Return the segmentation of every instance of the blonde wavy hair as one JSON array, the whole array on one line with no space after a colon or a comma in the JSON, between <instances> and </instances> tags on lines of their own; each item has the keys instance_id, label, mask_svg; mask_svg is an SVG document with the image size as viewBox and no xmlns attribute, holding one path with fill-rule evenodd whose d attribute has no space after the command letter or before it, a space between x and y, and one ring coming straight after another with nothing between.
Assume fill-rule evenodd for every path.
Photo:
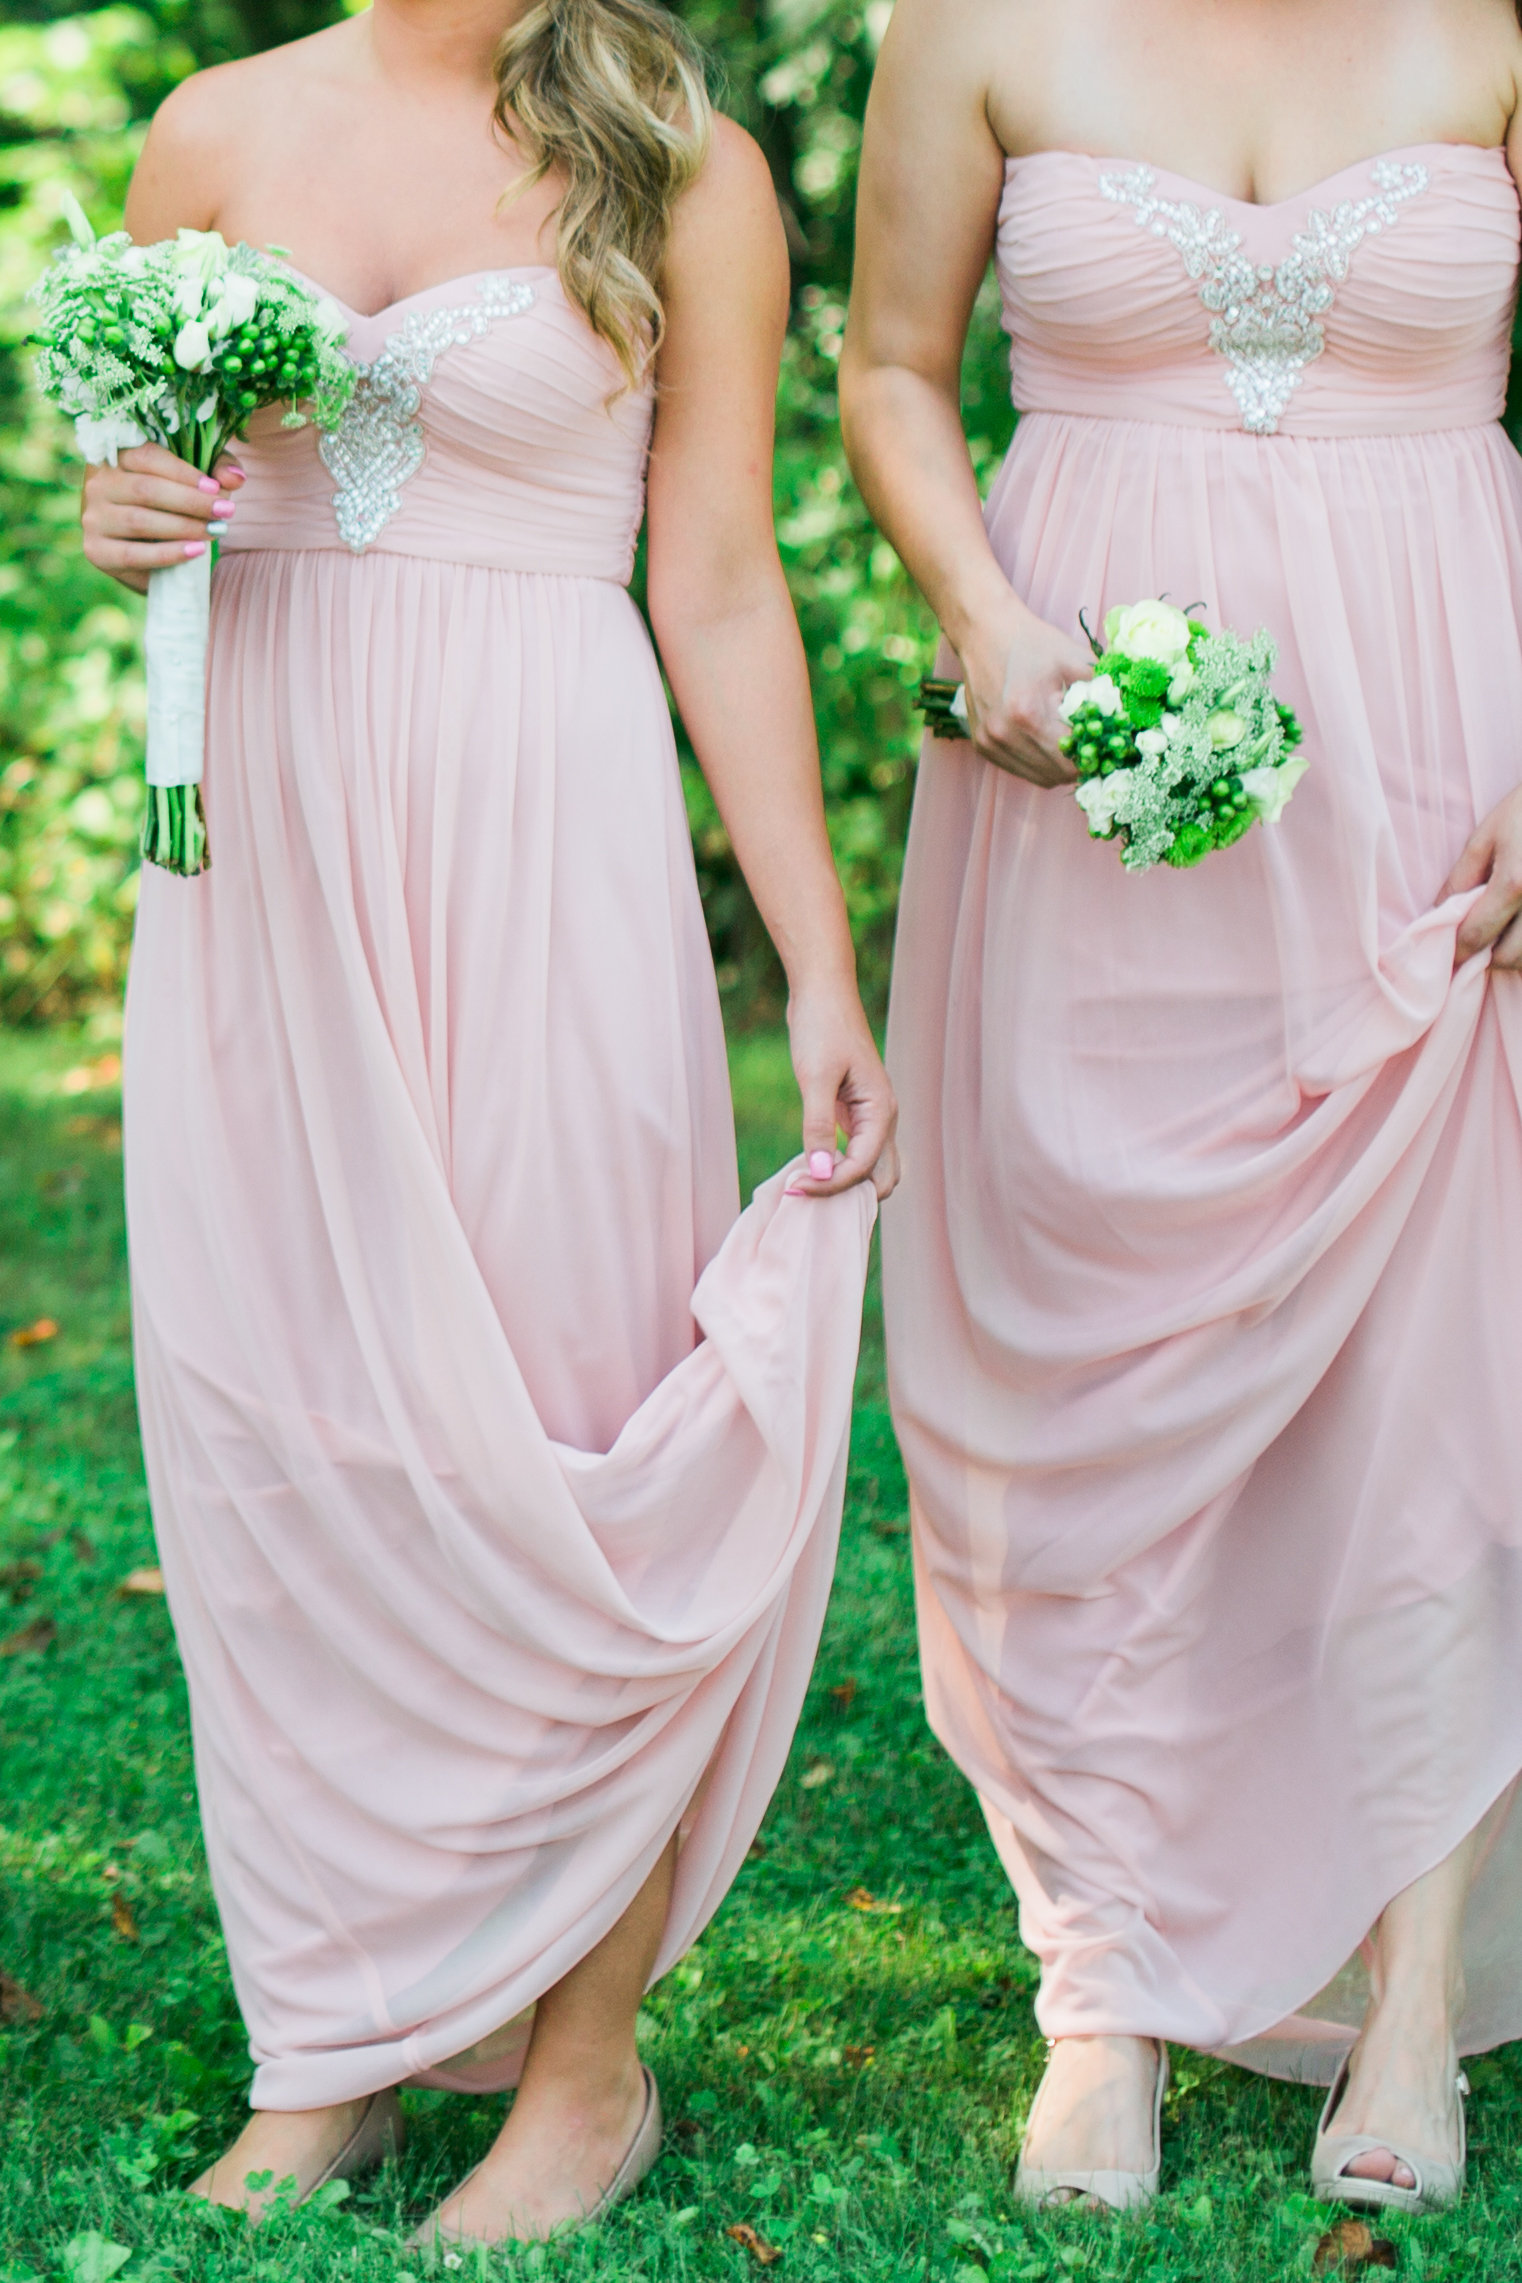
<instances>
[{"instance_id":1,"label":"blonde wavy hair","mask_svg":"<svg viewBox=\"0 0 1522 2283\"><path fill-rule=\"evenodd\" d=\"M675 202L699 173L711 142L712 118L702 53L684 26L656 0L540 0L505 35L496 56L496 120L529 161L530 173L510 195L520 195L557 170L567 183L556 213L558 271L567 296L616 355L629 386L639 386L660 343L664 322L659 287Z\"/></svg>"}]
</instances>

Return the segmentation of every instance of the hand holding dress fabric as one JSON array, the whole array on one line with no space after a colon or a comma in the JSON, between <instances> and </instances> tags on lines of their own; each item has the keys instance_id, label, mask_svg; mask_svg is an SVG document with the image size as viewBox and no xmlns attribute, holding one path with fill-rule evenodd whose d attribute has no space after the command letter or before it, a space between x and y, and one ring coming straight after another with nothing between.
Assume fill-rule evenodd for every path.
<instances>
[{"instance_id":1,"label":"hand holding dress fabric","mask_svg":"<svg viewBox=\"0 0 1522 2283\"><path fill-rule=\"evenodd\" d=\"M1439 901L1482 889L1459 925L1455 947L1455 964L1460 964L1489 948L1491 967L1500 970L1522 970L1522 790L1510 792L1478 825L1446 880Z\"/></svg>"}]
</instances>

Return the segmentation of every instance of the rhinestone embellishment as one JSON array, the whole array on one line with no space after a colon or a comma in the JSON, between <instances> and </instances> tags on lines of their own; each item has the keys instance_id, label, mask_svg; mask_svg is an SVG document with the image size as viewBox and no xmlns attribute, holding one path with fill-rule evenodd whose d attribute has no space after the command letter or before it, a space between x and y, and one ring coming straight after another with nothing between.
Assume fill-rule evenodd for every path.
<instances>
[{"instance_id":1,"label":"rhinestone embellishment","mask_svg":"<svg viewBox=\"0 0 1522 2283\"><path fill-rule=\"evenodd\" d=\"M1372 196L1341 202L1329 212L1313 209L1281 263L1256 265L1243 254L1240 235L1229 228L1221 209L1167 201L1154 195L1155 173L1145 165L1100 174L1098 187L1107 199L1130 208L1138 224L1175 245L1190 278L1199 281L1201 303L1210 314L1209 345L1227 361L1227 381L1240 409L1243 429L1256 434L1272 435L1308 364L1323 352L1326 337L1321 323L1362 239L1394 225L1401 205L1427 188L1429 177L1424 165L1383 160L1371 167Z\"/></svg>"},{"instance_id":2,"label":"rhinestone embellishment","mask_svg":"<svg viewBox=\"0 0 1522 2283\"><path fill-rule=\"evenodd\" d=\"M319 437L319 454L337 483L333 504L339 535L357 553L369 547L401 507L401 490L422 463L426 449L420 413L421 396L440 354L481 337L497 319L524 314L535 302L534 288L522 281L498 276L485 279L474 302L458 307L412 312L389 338L373 362L358 365L356 384L339 428Z\"/></svg>"}]
</instances>

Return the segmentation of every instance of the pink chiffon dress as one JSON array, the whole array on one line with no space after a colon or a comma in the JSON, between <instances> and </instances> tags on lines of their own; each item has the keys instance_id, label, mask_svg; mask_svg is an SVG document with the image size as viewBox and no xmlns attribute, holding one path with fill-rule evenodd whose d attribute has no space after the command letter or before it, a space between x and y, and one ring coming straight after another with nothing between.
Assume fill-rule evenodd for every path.
<instances>
[{"instance_id":1,"label":"pink chiffon dress","mask_svg":"<svg viewBox=\"0 0 1522 2283\"><path fill-rule=\"evenodd\" d=\"M206 792L213 869L196 881L145 871L126 1022L126 1156L139 1392L153 1513L187 1678L209 1861L265 2109L323 2106L405 2080L483 2091L515 2080L536 1999L601 1940L679 1832L675 1897L657 1972L694 1940L735 1877L782 1768L816 1647L833 1565L872 1198L791 1199L779 1174L740 1217L725 1048L661 675L628 589L652 413L545 268L461 277L350 325L360 381L343 429L325 439L262 415L241 458L248 475L214 580Z\"/></svg>"},{"instance_id":2,"label":"pink chiffon dress","mask_svg":"<svg viewBox=\"0 0 1522 2283\"><path fill-rule=\"evenodd\" d=\"M1473 825L1522 780L1522 465L1500 427L1518 263L1518 198L1500 150L1434 144L1358 164L1289 201L1257 208L1147 165L1053 151L1009 162L996 239L1020 426L986 509L991 541L1016 590L1041 617L1075 633L1115 604L1161 595L1280 645L1279 691L1303 719L1310 766L1283 817L1191 870L1127 875L1065 790L1036 791L949 742L926 747L905 878L888 1058L902 1098L905 1182L884 1227L891 1382L912 1483L923 1662L932 1724L978 1792L1041 1967L1044 2031L1153 2035L1323 2082L1349 2044L1367 1993L1361 1949L1382 1907L1506 1799L1522 1764L1522 978L1453 956L1467 897L1439 898ZM1522 1819L1503 1809L1469 1909L1467 2051L1522 2035Z\"/></svg>"}]
</instances>

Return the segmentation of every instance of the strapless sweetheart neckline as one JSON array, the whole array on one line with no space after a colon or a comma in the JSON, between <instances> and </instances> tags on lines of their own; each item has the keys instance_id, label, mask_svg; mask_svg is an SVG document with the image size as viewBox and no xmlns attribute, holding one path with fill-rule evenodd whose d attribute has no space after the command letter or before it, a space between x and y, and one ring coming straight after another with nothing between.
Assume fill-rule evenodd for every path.
<instances>
[{"instance_id":1,"label":"strapless sweetheart neckline","mask_svg":"<svg viewBox=\"0 0 1522 2283\"><path fill-rule=\"evenodd\" d=\"M1435 153L1470 153L1481 159L1499 158L1504 167L1507 163L1504 146L1484 146L1465 141L1428 141L1377 152L1356 160L1287 197L1271 201L1240 198L1156 161L1110 154L1092 154L1056 148L1006 156L1005 171L1047 160L1077 161L1098 166L1130 169L1145 166L1149 171L1198 192L1214 203L1261 213L1273 213L1305 203L1354 175L1365 174L1374 166Z\"/></svg>"},{"instance_id":2,"label":"strapless sweetheart neckline","mask_svg":"<svg viewBox=\"0 0 1522 2283\"><path fill-rule=\"evenodd\" d=\"M391 316L416 302L445 291L473 285L487 279L556 274L552 265L542 263L489 266L446 278L397 298L372 312L363 312L318 278L287 259L286 267L304 282L335 303L348 316L368 325Z\"/></svg>"}]
</instances>

